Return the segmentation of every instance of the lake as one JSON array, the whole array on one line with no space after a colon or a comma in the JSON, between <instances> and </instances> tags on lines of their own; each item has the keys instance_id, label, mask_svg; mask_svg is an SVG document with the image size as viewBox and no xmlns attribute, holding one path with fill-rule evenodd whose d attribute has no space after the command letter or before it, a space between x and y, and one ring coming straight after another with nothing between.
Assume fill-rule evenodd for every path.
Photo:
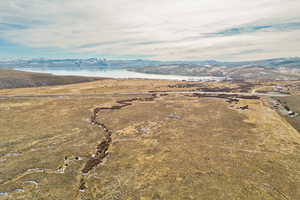
<instances>
[{"instance_id":1,"label":"lake","mask_svg":"<svg viewBox=\"0 0 300 200\"><path fill-rule=\"evenodd\" d=\"M100 70L102 69L96 70L86 70L82 69L76 70L67 70L49 69L45 70L41 69L25 68L15 68L16 70L32 72L44 73L48 73L56 75L67 75L78 76L99 77L111 78L124 79L147 79L168 80L178 80L199 81L197 80L205 81L214 80L219 81L217 80L222 80L225 79L221 77L205 76L201 77L193 76L170 75L150 74L141 73L130 71L123 69L116 69Z\"/></svg>"}]
</instances>

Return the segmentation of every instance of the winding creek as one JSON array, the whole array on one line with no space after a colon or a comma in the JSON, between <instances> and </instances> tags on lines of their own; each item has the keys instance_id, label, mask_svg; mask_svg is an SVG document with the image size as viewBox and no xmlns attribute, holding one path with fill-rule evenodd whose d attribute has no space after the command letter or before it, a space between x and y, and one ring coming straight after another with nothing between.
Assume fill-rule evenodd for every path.
<instances>
[{"instance_id":1,"label":"winding creek","mask_svg":"<svg viewBox=\"0 0 300 200\"><path fill-rule=\"evenodd\" d=\"M90 156L90 158L85 164L82 170L81 171L82 174L80 180L79 187L79 191L84 193L87 188L86 182L86 178L89 172L94 168L99 165L108 154L108 151L110 146L112 142L112 135L113 133L111 129L110 129L103 123L96 119L101 110L118 110L128 106L132 105L132 102L143 101L152 101L159 96L155 95L157 94L152 94L151 97L141 98L134 98L126 100L120 100L116 102L120 105L116 105L109 107L98 107L94 109L90 120L91 124L95 125L100 128L104 131L104 139L97 145L95 153Z\"/></svg>"}]
</instances>

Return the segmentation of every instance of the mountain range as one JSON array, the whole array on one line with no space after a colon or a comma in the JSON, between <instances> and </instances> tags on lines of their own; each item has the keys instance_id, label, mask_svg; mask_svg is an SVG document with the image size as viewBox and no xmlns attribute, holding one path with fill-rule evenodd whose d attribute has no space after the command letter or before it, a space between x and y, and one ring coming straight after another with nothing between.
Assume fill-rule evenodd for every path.
<instances>
[{"instance_id":1,"label":"mountain range","mask_svg":"<svg viewBox=\"0 0 300 200\"><path fill-rule=\"evenodd\" d=\"M179 75L192 76L215 76L226 77L236 79L265 79L288 80L300 80L300 57L292 57L290 58L280 58L251 61L229 62L225 62L213 60L197 61L162 61L144 60L140 59L136 60L108 60L100 58L78 59L42 59L44 58L25 60L0 60L0 68L15 69L23 69L54 70L90 70L117 69L126 69L130 71L153 74Z\"/></svg>"}]
</instances>

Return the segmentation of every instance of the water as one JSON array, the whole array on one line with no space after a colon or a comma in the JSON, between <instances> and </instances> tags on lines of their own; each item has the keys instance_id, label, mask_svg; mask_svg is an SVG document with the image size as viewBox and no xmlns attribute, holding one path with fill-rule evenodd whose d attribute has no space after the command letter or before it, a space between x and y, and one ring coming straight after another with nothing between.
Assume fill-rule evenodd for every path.
<instances>
[{"instance_id":1,"label":"water","mask_svg":"<svg viewBox=\"0 0 300 200\"><path fill-rule=\"evenodd\" d=\"M181 80L196 81L200 80L205 81L214 80L219 81L217 80L222 80L225 78L220 77L206 76L200 77L192 76L170 75L148 74L129 71L122 69L97 70L86 70L82 69L78 70L65 70L49 69L45 70L41 69L23 68L16 68L16 70L27 71L29 72L48 73L56 75L68 75L77 76L98 77L112 78L123 79L147 79L168 80Z\"/></svg>"}]
</instances>

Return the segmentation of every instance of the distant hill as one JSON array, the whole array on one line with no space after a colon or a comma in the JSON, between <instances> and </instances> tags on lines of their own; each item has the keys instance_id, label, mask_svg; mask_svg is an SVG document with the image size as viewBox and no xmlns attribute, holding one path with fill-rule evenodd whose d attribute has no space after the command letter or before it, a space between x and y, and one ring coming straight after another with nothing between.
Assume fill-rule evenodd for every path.
<instances>
[{"instance_id":1,"label":"distant hill","mask_svg":"<svg viewBox=\"0 0 300 200\"><path fill-rule=\"evenodd\" d=\"M300 67L269 67L250 65L252 66L229 66L231 67L225 66L199 66L177 65L163 65L165 66L151 67L147 67L131 68L128 70L142 73L155 74L173 75L196 76L208 76L225 77L229 79L248 80L300 80Z\"/></svg>"},{"instance_id":2,"label":"distant hill","mask_svg":"<svg viewBox=\"0 0 300 200\"><path fill-rule=\"evenodd\" d=\"M157 66L148 66L134 67L128 68L128 70L142 73L155 74L173 75L196 76L213 76L224 77L233 79L252 80L300 80L300 58L296 57L297 58L283 58L263 60L254 61L236 62L229 62L207 61L202 61L191 63L172 64L168 64Z\"/></svg>"},{"instance_id":3,"label":"distant hill","mask_svg":"<svg viewBox=\"0 0 300 200\"><path fill-rule=\"evenodd\" d=\"M142 60L143 59L135 60L107 60L98 58L82 59L43 59L21 60L4 60L0 61L0 68L6 68L24 70L41 70L45 71L50 70L55 70L76 71L80 70L95 71L106 69L125 69L137 72L153 74L178 75L193 76L214 76L225 77L235 79L239 79L256 80L260 79L289 80L300 80L300 57L292 57L290 58L281 58L252 61L232 62L224 62L212 60L196 61L164 61Z\"/></svg>"},{"instance_id":4,"label":"distant hill","mask_svg":"<svg viewBox=\"0 0 300 200\"><path fill-rule=\"evenodd\" d=\"M0 60L0 68L30 68L45 69L49 68L54 69L62 69L66 70L79 69L101 69L112 68L116 69L121 68L151 67L167 65L174 65L197 66L225 66L229 67L244 66L252 66L275 67L300 67L300 57L292 57L290 58L281 58L269 59L253 61L231 62L225 62L213 60L195 61L162 61L144 60L140 59L136 60L108 60L99 58L79 59L42 59L20 60Z\"/></svg>"},{"instance_id":5,"label":"distant hill","mask_svg":"<svg viewBox=\"0 0 300 200\"><path fill-rule=\"evenodd\" d=\"M16 88L35 87L40 86L57 85L70 84L75 83L86 82L100 80L101 78L88 77L68 76L57 76L49 74L39 73L26 72L18 71L14 70L0 69L0 89L11 88Z\"/></svg>"}]
</instances>

